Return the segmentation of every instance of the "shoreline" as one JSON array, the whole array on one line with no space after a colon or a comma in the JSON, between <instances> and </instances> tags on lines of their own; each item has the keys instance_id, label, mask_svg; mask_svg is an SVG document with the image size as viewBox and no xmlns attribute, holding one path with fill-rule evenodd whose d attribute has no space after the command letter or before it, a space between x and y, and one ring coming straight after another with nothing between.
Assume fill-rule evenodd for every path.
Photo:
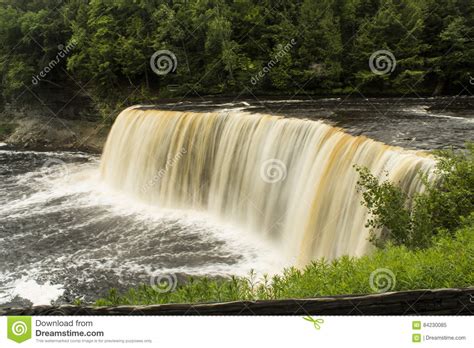
<instances>
[{"instance_id":1,"label":"shoreline","mask_svg":"<svg viewBox=\"0 0 474 348\"><path fill-rule=\"evenodd\" d=\"M52 118L37 115L33 116L24 116L14 117L8 120L0 121L0 126L3 126L9 131L5 132L0 132L0 143L6 143L4 147L17 150L44 151L77 151L95 154L100 154L107 138L110 126L101 122Z\"/></svg>"},{"instance_id":2,"label":"shoreline","mask_svg":"<svg viewBox=\"0 0 474 348\"><path fill-rule=\"evenodd\" d=\"M3 104L0 113L0 142L7 143L10 147L21 150L48 151L79 151L97 154L101 153L115 117L107 119L101 119L97 110L88 109L86 105L75 103L72 107L72 111L65 116L51 116L51 110L41 106ZM401 99L394 97L372 97L368 99L348 96L316 96L315 99L306 97L299 100L286 100L287 96L277 95L266 95L263 100L252 100L245 97L235 99L225 96L209 96L205 103L201 103L194 98L188 98L184 100L177 98L164 98L151 104L136 104L128 106L139 106L143 108L156 108L166 110L205 112L211 112L219 109L231 107L242 108L251 112L260 112L274 109L271 104L278 102L291 104L288 110L292 111L298 104L310 102L313 107L331 109L345 107L349 109L369 108L372 102L378 101L388 105L399 104L409 106L423 105L428 112L435 112L440 110L444 113L449 112L458 112L465 113L474 107L474 97L464 96L459 99L451 96L428 97L416 98L408 97ZM126 106L121 110L117 111L116 117ZM280 110L281 106L275 107Z\"/></svg>"}]
</instances>

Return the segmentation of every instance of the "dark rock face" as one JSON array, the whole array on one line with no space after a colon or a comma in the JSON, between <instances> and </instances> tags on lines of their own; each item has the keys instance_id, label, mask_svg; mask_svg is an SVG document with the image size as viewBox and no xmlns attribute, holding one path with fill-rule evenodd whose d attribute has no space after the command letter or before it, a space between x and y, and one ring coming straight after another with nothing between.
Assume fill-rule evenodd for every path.
<instances>
[{"instance_id":1,"label":"dark rock face","mask_svg":"<svg viewBox=\"0 0 474 348\"><path fill-rule=\"evenodd\" d=\"M40 306L25 308L8 308L0 309L0 315L297 315L301 316L308 315L467 315L474 314L474 287L462 289L443 289L406 291L367 295L349 295L326 297L264 301L241 301L221 303L189 304L174 304L139 306L92 307L67 305L63 306Z\"/></svg>"},{"instance_id":2,"label":"dark rock face","mask_svg":"<svg viewBox=\"0 0 474 348\"><path fill-rule=\"evenodd\" d=\"M0 102L0 125L11 127L15 131L9 132L0 132L0 142L4 142L16 148L32 150L76 150L100 153L111 123L104 123L96 106L89 96L69 88L45 88L34 90L9 103Z\"/></svg>"},{"instance_id":3,"label":"dark rock face","mask_svg":"<svg viewBox=\"0 0 474 348\"><path fill-rule=\"evenodd\" d=\"M100 153L105 142L110 126L102 122L87 120L88 119L60 118L42 109L20 108L8 108L0 114L0 124L7 125L11 125L12 131L0 133L0 142L4 142L15 148L22 149L43 151L72 150L85 151L95 153Z\"/></svg>"}]
</instances>

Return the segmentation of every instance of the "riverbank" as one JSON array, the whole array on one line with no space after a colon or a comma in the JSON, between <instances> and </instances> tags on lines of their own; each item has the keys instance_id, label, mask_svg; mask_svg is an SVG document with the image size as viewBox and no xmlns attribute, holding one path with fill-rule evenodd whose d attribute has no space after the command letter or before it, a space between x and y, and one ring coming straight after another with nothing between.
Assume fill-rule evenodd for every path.
<instances>
[{"instance_id":1,"label":"riverbank","mask_svg":"<svg viewBox=\"0 0 474 348\"><path fill-rule=\"evenodd\" d=\"M45 116L40 114L16 112L14 113L4 113L0 114L0 141L18 149L41 151L80 151L92 153L101 153L104 144L111 126L107 123L95 121L79 120L73 120L61 118Z\"/></svg>"},{"instance_id":2,"label":"riverbank","mask_svg":"<svg viewBox=\"0 0 474 348\"><path fill-rule=\"evenodd\" d=\"M252 113L262 113L278 116L321 120L331 125L343 128L348 133L354 135L363 135L390 145L423 150L441 149L448 147L463 148L466 141L470 140L474 125L473 113L474 97L400 98L358 98L354 97L310 98L290 98L283 96L268 96L257 99L239 99L228 97L212 97L205 101L193 98L179 99L161 99L151 104L149 100L145 108L190 112L219 112L232 109ZM103 119L100 112L85 99L70 102L65 108L61 102L47 107L40 105L0 105L0 142L8 143L15 148L42 151L83 151L93 153L100 153L114 119L123 108L112 111ZM386 123L388 127L378 127L382 123ZM59 117L53 116L52 109ZM65 95L61 100L69 100Z\"/></svg>"}]
</instances>

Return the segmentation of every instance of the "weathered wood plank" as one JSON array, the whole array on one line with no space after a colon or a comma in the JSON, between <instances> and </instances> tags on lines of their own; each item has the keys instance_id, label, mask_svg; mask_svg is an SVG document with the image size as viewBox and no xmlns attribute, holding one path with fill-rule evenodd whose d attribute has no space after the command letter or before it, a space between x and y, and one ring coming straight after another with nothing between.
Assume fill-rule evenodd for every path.
<instances>
[{"instance_id":1,"label":"weathered wood plank","mask_svg":"<svg viewBox=\"0 0 474 348\"><path fill-rule=\"evenodd\" d=\"M438 289L405 291L366 295L354 295L310 298L261 301L242 301L218 303L183 304L172 304L141 306L119 306L99 307L66 305L60 306L39 306L24 308L0 308L0 315L467 315L474 314L474 287L460 289Z\"/></svg>"}]
</instances>

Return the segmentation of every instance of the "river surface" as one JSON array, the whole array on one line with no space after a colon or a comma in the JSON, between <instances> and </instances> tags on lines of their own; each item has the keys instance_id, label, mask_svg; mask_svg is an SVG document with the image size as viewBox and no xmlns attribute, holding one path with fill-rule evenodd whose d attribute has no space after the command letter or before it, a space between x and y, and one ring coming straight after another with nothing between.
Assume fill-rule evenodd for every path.
<instances>
[{"instance_id":1,"label":"river surface","mask_svg":"<svg viewBox=\"0 0 474 348\"><path fill-rule=\"evenodd\" d=\"M289 265L288 260L282 260L271 242L215 221L203 212L173 211L145 205L108 189L101 183L98 172L100 156L75 152L50 152L18 151L5 144L0 144L0 305L5 306L70 302L77 298L87 302L105 294L112 287L123 290L141 283L154 285L163 280L179 281L189 275L203 275L218 276L247 274L252 268L259 274L266 272L274 273ZM465 142L474 139L474 98L453 98L403 99L378 99L268 100L182 102L162 105L161 108L188 111L209 111L233 109L293 117L321 119L354 135L363 135L390 144L414 149L429 150L451 147L462 148Z\"/></svg>"}]
</instances>

